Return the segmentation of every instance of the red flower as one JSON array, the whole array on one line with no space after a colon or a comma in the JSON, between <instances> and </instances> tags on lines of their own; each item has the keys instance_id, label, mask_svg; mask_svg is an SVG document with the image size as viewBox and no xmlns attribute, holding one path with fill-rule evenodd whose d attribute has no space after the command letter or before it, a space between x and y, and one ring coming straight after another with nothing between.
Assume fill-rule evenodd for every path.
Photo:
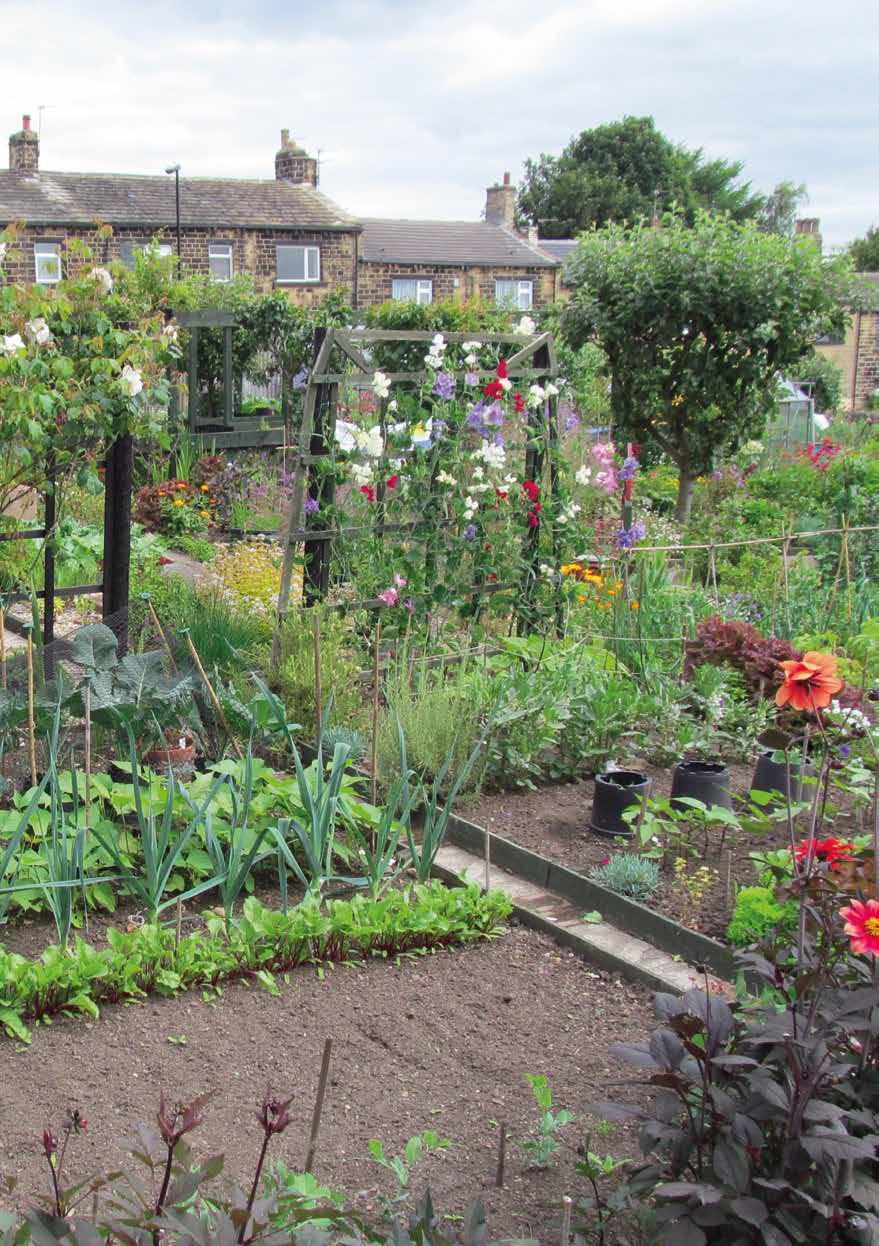
<instances>
[{"instance_id":1,"label":"red flower","mask_svg":"<svg viewBox=\"0 0 879 1246\"><path fill-rule=\"evenodd\" d=\"M539 486L533 480L524 480L522 487L527 496L532 503L536 503L538 500L540 492Z\"/></svg>"},{"instance_id":2,"label":"red flower","mask_svg":"<svg viewBox=\"0 0 879 1246\"><path fill-rule=\"evenodd\" d=\"M386 486L389 490L393 490L397 488L399 481L399 477L396 473L388 478L386 482Z\"/></svg>"},{"instance_id":3,"label":"red flower","mask_svg":"<svg viewBox=\"0 0 879 1246\"><path fill-rule=\"evenodd\" d=\"M484 396L494 400L498 400L502 398L504 393L500 380L495 379L486 384L483 391Z\"/></svg>"},{"instance_id":4,"label":"red flower","mask_svg":"<svg viewBox=\"0 0 879 1246\"><path fill-rule=\"evenodd\" d=\"M497 488L495 490L496 495L499 500L506 500L508 497L508 491Z\"/></svg>"},{"instance_id":5,"label":"red flower","mask_svg":"<svg viewBox=\"0 0 879 1246\"><path fill-rule=\"evenodd\" d=\"M160 566L171 565L173 562L173 560L163 555L159 557L158 561Z\"/></svg>"},{"instance_id":6,"label":"red flower","mask_svg":"<svg viewBox=\"0 0 879 1246\"><path fill-rule=\"evenodd\" d=\"M508 379L508 365L506 360L501 360L496 369L496 376L500 379Z\"/></svg>"},{"instance_id":7,"label":"red flower","mask_svg":"<svg viewBox=\"0 0 879 1246\"><path fill-rule=\"evenodd\" d=\"M525 401L521 393L517 392L514 395L514 399L515 409L517 413L524 413L526 406Z\"/></svg>"},{"instance_id":8,"label":"red flower","mask_svg":"<svg viewBox=\"0 0 879 1246\"><path fill-rule=\"evenodd\" d=\"M794 710L804 711L815 710L829 706L833 696L844 688L844 680L836 676L837 660L834 656L809 650L801 659L786 660L779 663L785 674L784 681L776 694L776 704L781 707L789 703Z\"/></svg>"},{"instance_id":9,"label":"red flower","mask_svg":"<svg viewBox=\"0 0 879 1246\"><path fill-rule=\"evenodd\" d=\"M879 950L879 901L872 899L865 902L855 900L848 906L840 910L840 915L845 921L844 931L850 938L852 949L856 954L871 954L876 955Z\"/></svg>"},{"instance_id":10,"label":"red flower","mask_svg":"<svg viewBox=\"0 0 879 1246\"><path fill-rule=\"evenodd\" d=\"M814 861L826 863L830 869L835 869L839 863L850 859L855 847L851 842L839 840L833 836L822 840L814 840L806 839L797 846L795 853L797 860L802 862L810 858Z\"/></svg>"},{"instance_id":11,"label":"red flower","mask_svg":"<svg viewBox=\"0 0 879 1246\"><path fill-rule=\"evenodd\" d=\"M367 484L360 486L360 492L368 499L366 500L371 503L376 501L376 494L374 486Z\"/></svg>"},{"instance_id":12,"label":"red flower","mask_svg":"<svg viewBox=\"0 0 879 1246\"><path fill-rule=\"evenodd\" d=\"M529 526L533 528L538 526L539 520L539 514L542 508L541 503L536 502L531 508L528 513L528 520Z\"/></svg>"}]
</instances>

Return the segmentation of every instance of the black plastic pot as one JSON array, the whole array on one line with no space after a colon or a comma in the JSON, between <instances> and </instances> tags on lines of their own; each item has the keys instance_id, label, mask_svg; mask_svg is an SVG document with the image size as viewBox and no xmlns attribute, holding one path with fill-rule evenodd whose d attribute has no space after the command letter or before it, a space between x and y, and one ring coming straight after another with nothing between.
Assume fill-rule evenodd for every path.
<instances>
[{"instance_id":1,"label":"black plastic pot","mask_svg":"<svg viewBox=\"0 0 879 1246\"><path fill-rule=\"evenodd\" d=\"M770 803L769 808L776 807L786 801L788 794L793 802L803 800L803 776L816 777L815 768L808 762L790 762L790 789L788 789L788 776L785 761L775 761L772 757L772 750L766 750L760 755L756 764L751 784L751 789L767 792L776 792L780 794L781 800L776 799Z\"/></svg>"},{"instance_id":2,"label":"black plastic pot","mask_svg":"<svg viewBox=\"0 0 879 1246\"><path fill-rule=\"evenodd\" d=\"M590 828L595 833L602 836L631 838L634 832L621 817L625 811L640 804L649 794L650 780L644 773L632 771L611 771L596 776Z\"/></svg>"},{"instance_id":3,"label":"black plastic pot","mask_svg":"<svg viewBox=\"0 0 879 1246\"><path fill-rule=\"evenodd\" d=\"M732 809L732 804L730 772L722 762L715 762L694 760L679 763L673 771L671 791L671 803L674 808L682 811L687 807L679 803L678 798L685 797L700 800L706 807L717 806Z\"/></svg>"}]
</instances>

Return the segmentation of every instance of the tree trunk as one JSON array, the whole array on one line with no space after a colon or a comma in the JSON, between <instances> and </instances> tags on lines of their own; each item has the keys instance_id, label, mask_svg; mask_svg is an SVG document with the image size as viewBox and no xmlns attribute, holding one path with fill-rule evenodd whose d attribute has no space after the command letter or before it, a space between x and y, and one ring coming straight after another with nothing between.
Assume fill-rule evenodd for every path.
<instances>
[{"instance_id":1,"label":"tree trunk","mask_svg":"<svg viewBox=\"0 0 879 1246\"><path fill-rule=\"evenodd\" d=\"M693 497L695 476L683 470L680 470L675 515L675 521L684 526L689 520Z\"/></svg>"}]
</instances>

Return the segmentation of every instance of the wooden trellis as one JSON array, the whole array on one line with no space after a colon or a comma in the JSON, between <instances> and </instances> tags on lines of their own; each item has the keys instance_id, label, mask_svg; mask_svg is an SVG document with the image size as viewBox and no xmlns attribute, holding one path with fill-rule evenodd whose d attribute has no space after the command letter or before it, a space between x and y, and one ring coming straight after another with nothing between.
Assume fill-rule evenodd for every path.
<instances>
[{"instance_id":1,"label":"wooden trellis","mask_svg":"<svg viewBox=\"0 0 879 1246\"><path fill-rule=\"evenodd\" d=\"M381 535L411 531L415 540L417 524L385 524L381 504L374 524L316 528L307 526L304 507L307 496L317 501L321 510L333 503L334 483L318 466L332 451L335 436L340 384L362 390L371 389L376 368L367 356L372 347L407 343L428 345L436 335L431 331L360 329L318 329L315 334L311 369L298 439L291 502L282 538L284 554L274 650L275 659L279 652L281 627L288 613L297 546L304 544L305 562L304 594L307 605L320 600L328 589L332 543L363 534ZM509 379L532 383L547 383L558 378L558 364L551 333L539 333L527 338L515 333L477 333L472 331L443 333L444 341L451 346L477 338L483 347L516 347L507 360ZM542 410L528 413L534 434L546 434L547 444L556 444L559 434L557 397L551 396ZM525 460L525 478L539 479L545 463L541 437L530 437ZM525 547L532 571L525 589L527 596L536 578L540 523L526 532ZM427 370L385 372L392 384L422 385L429 377ZM478 584L469 589L471 595L486 594L511 586ZM387 399L380 402L378 415L383 434L387 426ZM557 469L553 458L550 465L550 490L554 497L557 487ZM494 369L475 369L480 383L495 377ZM458 380L470 370L449 370ZM379 607L379 601L358 604Z\"/></svg>"}]
</instances>

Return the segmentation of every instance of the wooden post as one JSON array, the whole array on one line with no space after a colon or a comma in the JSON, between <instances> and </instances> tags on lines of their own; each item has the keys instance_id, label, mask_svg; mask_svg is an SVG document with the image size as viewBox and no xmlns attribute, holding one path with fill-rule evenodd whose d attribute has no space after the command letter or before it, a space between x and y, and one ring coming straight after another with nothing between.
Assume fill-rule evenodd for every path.
<instances>
[{"instance_id":1,"label":"wooden post","mask_svg":"<svg viewBox=\"0 0 879 1246\"><path fill-rule=\"evenodd\" d=\"M312 1119L308 1151L304 1171L308 1173L312 1172L314 1164L319 1135L321 1119L328 1077L332 1048L332 1039L327 1037L324 1047L316 1099Z\"/></svg>"},{"instance_id":2,"label":"wooden post","mask_svg":"<svg viewBox=\"0 0 879 1246\"><path fill-rule=\"evenodd\" d=\"M221 704L212 684L205 671L188 631L184 630L187 646L199 673L208 691L212 703L220 721L229 738L234 751L239 759L243 760L243 754L237 741L230 728Z\"/></svg>"},{"instance_id":3,"label":"wooden post","mask_svg":"<svg viewBox=\"0 0 879 1246\"><path fill-rule=\"evenodd\" d=\"M104 546L102 614L105 620L119 613L119 620L115 620L113 629L117 637L119 654L124 656L128 643L128 613L130 562L131 501L133 461L133 442L130 434L117 439L108 452L105 461Z\"/></svg>"},{"instance_id":4,"label":"wooden post","mask_svg":"<svg viewBox=\"0 0 879 1246\"><path fill-rule=\"evenodd\" d=\"M506 1127L505 1123L501 1123L499 1133L498 1161L496 1171L495 1184L496 1188L503 1188L504 1184L504 1179L506 1148Z\"/></svg>"},{"instance_id":5,"label":"wooden post","mask_svg":"<svg viewBox=\"0 0 879 1246\"><path fill-rule=\"evenodd\" d=\"M490 833L486 825L484 832L484 890L487 895L490 890Z\"/></svg>"},{"instance_id":6,"label":"wooden post","mask_svg":"<svg viewBox=\"0 0 879 1246\"><path fill-rule=\"evenodd\" d=\"M314 406L313 428L307 448L310 456L328 456L331 452L335 432L338 385L318 383ZM329 586L331 538L323 537L304 543L304 565L303 596L308 605L321 600L326 596ZM333 504L335 490L334 478L320 472L318 463L312 461L307 466L307 496L317 502L322 511ZM315 333L314 348L315 358L326 336L326 329L318 329ZM301 449L307 449L304 437Z\"/></svg>"},{"instance_id":7,"label":"wooden post","mask_svg":"<svg viewBox=\"0 0 879 1246\"><path fill-rule=\"evenodd\" d=\"M372 706L371 766L371 801L374 806L377 801L378 722L380 698L379 694L380 686L380 649L381 627L380 617L377 616L375 628L374 642Z\"/></svg>"},{"instance_id":8,"label":"wooden post","mask_svg":"<svg viewBox=\"0 0 879 1246\"><path fill-rule=\"evenodd\" d=\"M47 487L44 496L44 583L42 639L43 647L43 677L47 680L53 677L54 655L53 649L55 606L55 561L53 543L57 515L55 469L54 457L50 456L47 462Z\"/></svg>"},{"instance_id":9,"label":"wooden post","mask_svg":"<svg viewBox=\"0 0 879 1246\"><path fill-rule=\"evenodd\" d=\"M87 680L83 690L84 712L84 760L85 782L85 828L89 830L91 819L91 685Z\"/></svg>"},{"instance_id":10,"label":"wooden post","mask_svg":"<svg viewBox=\"0 0 879 1246\"><path fill-rule=\"evenodd\" d=\"M565 1195L562 1200L563 1206L563 1216L561 1240L561 1246L569 1246L571 1229L572 1209L573 1204L570 1196Z\"/></svg>"}]
</instances>

